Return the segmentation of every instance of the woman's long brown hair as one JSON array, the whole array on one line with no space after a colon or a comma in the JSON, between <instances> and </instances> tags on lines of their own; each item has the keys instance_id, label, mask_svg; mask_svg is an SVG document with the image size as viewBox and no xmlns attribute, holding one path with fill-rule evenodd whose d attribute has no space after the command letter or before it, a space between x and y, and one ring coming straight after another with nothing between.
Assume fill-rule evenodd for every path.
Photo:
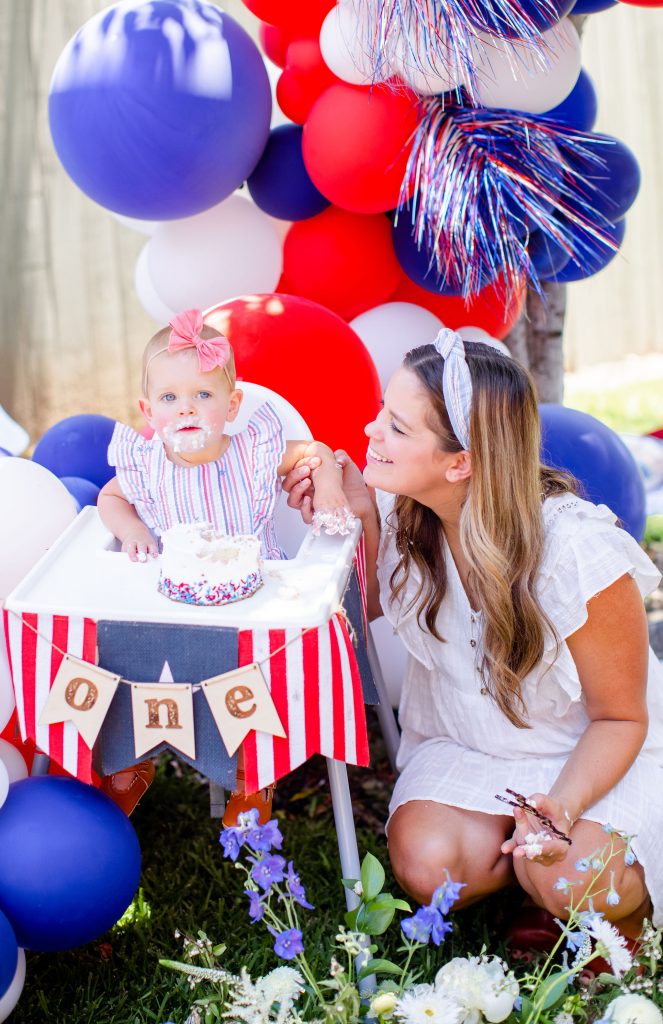
<instances>
[{"instance_id":1,"label":"woman's long brown hair","mask_svg":"<svg viewBox=\"0 0 663 1024\"><path fill-rule=\"evenodd\" d=\"M540 424L534 386L529 374L520 364L487 345L471 342L465 348L473 389L470 423L472 474L460 521L460 541L470 567L469 587L484 616L482 676L484 684L498 706L514 725L527 728L520 681L542 661L545 630L554 632L536 597L535 585L541 562L544 540L541 500L550 495L564 493L578 494L578 484L570 474L544 466L540 460ZM442 641L435 623L447 586L442 523L433 511L410 497L398 496L394 507L397 550L401 558L390 580L394 599L403 591L412 563L418 568L422 581L409 606L415 605L431 634ZM438 435L441 449L449 453L463 450L454 434L444 403L442 385L443 359L431 344L409 351L403 366L416 374L430 403L429 427Z\"/></svg>"}]
</instances>

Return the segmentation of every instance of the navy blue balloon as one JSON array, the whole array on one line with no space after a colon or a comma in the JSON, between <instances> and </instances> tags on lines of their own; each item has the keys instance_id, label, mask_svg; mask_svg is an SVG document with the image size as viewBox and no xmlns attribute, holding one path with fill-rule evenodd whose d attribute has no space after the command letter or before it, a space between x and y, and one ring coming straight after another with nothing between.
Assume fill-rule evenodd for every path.
<instances>
[{"instance_id":1,"label":"navy blue balloon","mask_svg":"<svg viewBox=\"0 0 663 1024\"><path fill-rule=\"evenodd\" d=\"M139 883L141 865L140 850L136 834L128 818L105 794L74 779L54 776L28 778L11 784L7 798L0 810L0 908L12 925L18 945L38 951L64 950L92 941L113 926L133 899Z\"/></svg>"},{"instance_id":2,"label":"navy blue balloon","mask_svg":"<svg viewBox=\"0 0 663 1024\"><path fill-rule=\"evenodd\" d=\"M577 0L572 9L573 15L586 15L601 12L617 5L618 0Z\"/></svg>"},{"instance_id":3,"label":"navy blue balloon","mask_svg":"<svg viewBox=\"0 0 663 1024\"><path fill-rule=\"evenodd\" d=\"M569 163L579 171L593 186L591 192L587 192L585 187L587 201L596 211L612 222L621 220L635 200L639 191L641 179L640 169L636 157L628 147L619 140L608 135L594 134L582 141L582 148L589 151L600 160L600 164L591 163L585 158L569 157Z\"/></svg>"},{"instance_id":4,"label":"navy blue balloon","mask_svg":"<svg viewBox=\"0 0 663 1024\"><path fill-rule=\"evenodd\" d=\"M0 911L0 1000L11 984L15 975L18 962L18 946L13 929L6 916Z\"/></svg>"},{"instance_id":5,"label":"navy blue balloon","mask_svg":"<svg viewBox=\"0 0 663 1024\"><path fill-rule=\"evenodd\" d=\"M530 236L528 247L528 253L539 277L544 280L561 271L570 259L570 253L542 231L536 230Z\"/></svg>"},{"instance_id":6,"label":"navy blue balloon","mask_svg":"<svg viewBox=\"0 0 663 1024\"><path fill-rule=\"evenodd\" d=\"M59 477L79 477L101 487L115 475L115 470L107 464L107 450L116 422L108 417L95 414L79 414L60 421L47 430L34 449L33 460L48 469Z\"/></svg>"},{"instance_id":7,"label":"navy blue balloon","mask_svg":"<svg viewBox=\"0 0 663 1024\"><path fill-rule=\"evenodd\" d=\"M625 234L625 221L621 220L615 224L602 225L600 229L604 236L610 240L611 244L589 236L585 233L582 234L584 244L589 246L590 252L579 248L574 249L578 256L573 256L559 271L549 275L546 279L564 283L569 283L585 279L597 273L608 265L616 256ZM566 222L566 225L577 238L578 228L570 222Z\"/></svg>"},{"instance_id":8,"label":"navy blue balloon","mask_svg":"<svg viewBox=\"0 0 663 1024\"><path fill-rule=\"evenodd\" d=\"M579 77L572 91L561 103L541 116L577 130L589 132L593 127L596 120L598 104L596 93L590 77L585 70L581 69Z\"/></svg>"},{"instance_id":9,"label":"navy blue balloon","mask_svg":"<svg viewBox=\"0 0 663 1024\"><path fill-rule=\"evenodd\" d=\"M96 505L98 496L100 489L97 485L88 480L79 477L71 476L63 476L61 481L73 497L78 507L78 511L88 505L92 506Z\"/></svg>"},{"instance_id":10,"label":"navy blue balloon","mask_svg":"<svg viewBox=\"0 0 663 1024\"><path fill-rule=\"evenodd\" d=\"M0 447L0 457L13 457L11 452L4 448Z\"/></svg>"},{"instance_id":11,"label":"navy blue balloon","mask_svg":"<svg viewBox=\"0 0 663 1024\"><path fill-rule=\"evenodd\" d=\"M646 517L646 501L644 485L635 459L616 433L602 422L584 412L554 404L540 405L542 428L542 461L548 465L569 471L582 482L585 492L583 496L596 503L604 503L615 513L629 533L639 541L643 535Z\"/></svg>"},{"instance_id":12,"label":"navy blue balloon","mask_svg":"<svg viewBox=\"0 0 663 1024\"><path fill-rule=\"evenodd\" d=\"M462 288L457 282L446 281L438 275L437 267L435 261L431 262L428 254L424 247L418 250L413 234L413 229L409 219L409 212L405 209L400 214L392 229L392 237L396 256L402 269L413 282L423 288L433 293L451 296L457 296L462 294ZM481 281L480 288L485 287L494 278L486 276Z\"/></svg>"},{"instance_id":13,"label":"navy blue balloon","mask_svg":"<svg viewBox=\"0 0 663 1024\"><path fill-rule=\"evenodd\" d=\"M271 93L267 73L257 46L239 24L213 4L199 0L148 0L130 5L121 2L100 12L83 25L61 53L54 71L49 100L50 127L56 151L69 176L91 199L116 212L139 219L158 220L188 217L216 205L232 193L253 171L267 142L271 113Z\"/></svg>"},{"instance_id":14,"label":"navy blue balloon","mask_svg":"<svg viewBox=\"0 0 663 1024\"><path fill-rule=\"evenodd\" d=\"M249 191L256 205L271 216L284 220L297 221L315 216L330 205L329 200L319 192L311 180L304 163L302 152L302 139L303 127L295 124L283 124L272 129L263 154L255 170L247 182Z\"/></svg>"}]
</instances>

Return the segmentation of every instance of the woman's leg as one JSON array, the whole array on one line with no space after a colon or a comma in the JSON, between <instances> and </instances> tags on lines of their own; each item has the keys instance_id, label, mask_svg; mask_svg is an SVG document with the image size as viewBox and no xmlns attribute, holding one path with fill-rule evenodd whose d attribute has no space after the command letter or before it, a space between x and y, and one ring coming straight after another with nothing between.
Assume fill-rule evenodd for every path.
<instances>
[{"instance_id":1,"label":"woman's leg","mask_svg":"<svg viewBox=\"0 0 663 1024\"><path fill-rule=\"evenodd\" d=\"M601 912L628 937L637 938L641 931L643 920L651 911L651 902L646 888L643 869L640 864L627 865L624 859L625 847L623 842L616 834L608 835L599 824L581 818L574 826L570 834L572 842L565 859L548 866L524 859L516 859L514 866L518 881L536 903L561 919L568 919L568 908L571 898L578 909L587 909L587 902L580 901L596 872L576 870L575 864L580 860L603 855L605 861L612 840L615 853L593 886L592 904L595 910ZM620 901L614 906L607 899L611 886L611 872L613 885ZM561 876L573 884L571 890L556 889L555 885Z\"/></svg>"},{"instance_id":2,"label":"woman's leg","mask_svg":"<svg viewBox=\"0 0 663 1024\"><path fill-rule=\"evenodd\" d=\"M447 871L454 882L465 882L457 906L463 906L515 882L512 857L501 853L500 846L513 830L513 818L509 816L483 814L430 801L411 801L399 807L390 820L388 832L388 848L393 869L400 886L420 904L428 903L436 887L445 881Z\"/></svg>"}]
</instances>

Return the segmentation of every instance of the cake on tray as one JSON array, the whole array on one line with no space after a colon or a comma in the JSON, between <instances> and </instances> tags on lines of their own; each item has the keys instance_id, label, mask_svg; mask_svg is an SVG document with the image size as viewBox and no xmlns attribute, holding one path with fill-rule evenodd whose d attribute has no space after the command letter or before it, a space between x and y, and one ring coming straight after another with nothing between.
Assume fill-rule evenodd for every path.
<instances>
[{"instance_id":1,"label":"cake on tray","mask_svg":"<svg viewBox=\"0 0 663 1024\"><path fill-rule=\"evenodd\" d=\"M209 523L177 524L162 535L161 567L158 588L160 592L172 600L195 605L220 605L250 597L263 583L259 562L260 546L259 538L249 535L229 535L219 532Z\"/></svg>"}]
</instances>

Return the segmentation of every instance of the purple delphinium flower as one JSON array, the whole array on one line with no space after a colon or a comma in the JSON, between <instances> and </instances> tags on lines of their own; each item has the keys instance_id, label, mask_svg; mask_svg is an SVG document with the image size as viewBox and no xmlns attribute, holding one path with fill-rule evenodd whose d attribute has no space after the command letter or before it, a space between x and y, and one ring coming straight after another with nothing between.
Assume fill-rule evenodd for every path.
<instances>
[{"instance_id":1,"label":"purple delphinium flower","mask_svg":"<svg viewBox=\"0 0 663 1024\"><path fill-rule=\"evenodd\" d=\"M284 858L278 855L268 855L258 860L253 861L253 866L249 875L259 887L266 891L275 883L284 881L284 870L286 863Z\"/></svg>"},{"instance_id":2,"label":"purple delphinium flower","mask_svg":"<svg viewBox=\"0 0 663 1024\"><path fill-rule=\"evenodd\" d=\"M222 846L224 857L236 861L240 853L243 838L239 830L235 827L229 827L222 830L220 834L219 841Z\"/></svg>"},{"instance_id":3,"label":"purple delphinium flower","mask_svg":"<svg viewBox=\"0 0 663 1024\"><path fill-rule=\"evenodd\" d=\"M246 832L245 841L249 847L255 851L269 852L273 849L281 849L283 842L283 837L279 829L277 821L272 819L263 826L258 826L250 829Z\"/></svg>"},{"instance_id":4,"label":"purple delphinium flower","mask_svg":"<svg viewBox=\"0 0 663 1024\"><path fill-rule=\"evenodd\" d=\"M298 873L295 871L293 861L289 861L287 867L287 874L285 878L286 887L289 893L298 904L307 909L315 910L314 906L307 901L306 896L305 888L301 882Z\"/></svg>"},{"instance_id":5,"label":"purple delphinium flower","mask_svg":"<svg viewBox=\"0 0 663 1024\"><path fill-rule=\"evenodd\" d=\"M299 929L291 928L279 933L271 928L268 929L274 937L275 935L274 952L281 958L287 960L291 960L299 954L304 952L304 948L302 938L302 933Z\"/></svg>"},{"instance_id":6,"label":"purple delphinium flower","mask_svg":"<svg viewBox=\"0 0 663 1024\"><path fill-rule=\"evenodd\" d=\"M261 895L254 890L245 890L245 895L247 895L249 899L249 912L250 920L254 923L261 920L263 918L265 911L265 907Z\"/></svg>"},{"instance_id":7,"label":"purple delphinium flower","mask_svg":"<svg viewBox=\"0 0 663 1024\"><path fill-rule=\"evenodd\" d=\"M408 939L425 945L432 939L435 945L439 945L444 939L445 934L452 929L452 925L445 921L440 911L431 906L421 907L412 917L403 919L400 926Z\"/></svg>"},{"instance_id":8,"label":"purple delphinium flower","mask_svg":"<svg viewBox=\"0 0 663 1024\"><path fill-rule=\"evenodd\" d=\"M429 905L432 908L438 909L443 915L448 913L451 907L458 899L460 894L460 890L464 887L466 883L457 883L449 879L437 888L434 892Z\"/></svg>"}]
</instances>

